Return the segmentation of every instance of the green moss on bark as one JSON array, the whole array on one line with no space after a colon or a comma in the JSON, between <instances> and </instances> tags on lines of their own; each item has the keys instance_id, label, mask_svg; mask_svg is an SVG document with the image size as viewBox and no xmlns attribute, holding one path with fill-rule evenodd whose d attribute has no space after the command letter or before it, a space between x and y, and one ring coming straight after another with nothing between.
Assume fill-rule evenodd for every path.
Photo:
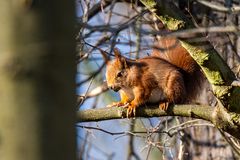
<instances>
[{"instance_id":1,"label":"green moss on bark","mask_svg":"<svg viewBox=\"0 0 240 160\"><path fill-rule=\"evenodd\" d=\"M233 87L231 92L229 93L229 97L228 101L229 103L229 107L228 109L233 112L240 113L240 87Z\"/></svg>"},{"instance_id":2,"label":"green moss on bark","mask_svg":"<svg viewBox=\"0 0 240 160\"><path fill-rule=\"evenodd\" d=\"M185 27L185 23L187 23L179 17L176 17L172 16L170 11L169 13L168 11L169 9L167 6L163 5L159 5L159 3L163 4L164 2L157 2L153 0L141 0L141 1L151 12L155 13L155 14L162 22L168 29L173 30L177 30ZM159 14L157 13L167 12L168 12L167 14ZM175 14L177 15L179 16L179 14Z\"/></svg>"}]
</instances>

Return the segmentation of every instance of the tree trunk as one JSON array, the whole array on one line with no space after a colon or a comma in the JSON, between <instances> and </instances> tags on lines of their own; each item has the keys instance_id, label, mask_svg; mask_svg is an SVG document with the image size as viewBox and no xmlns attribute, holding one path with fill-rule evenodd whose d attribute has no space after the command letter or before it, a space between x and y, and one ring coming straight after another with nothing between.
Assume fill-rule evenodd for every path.
<instances>
[{"instance_id":1,"label":"tree trunk","mask_svg":"<svg viewBox=\"0 0 240 160\"><path fill-rule=\"evenodd\" d=\"M73 30L74 24L74 1L55 0L51 1L21 0L23 1L0 1L0 19L1 23L0 38L0 111L0 159L5 160L43 160L51 159L58 160L75 159L75 131L74 127L75 119L75 112L74 108L75 100L75 62Z\"/></svg>"}]
</instances>

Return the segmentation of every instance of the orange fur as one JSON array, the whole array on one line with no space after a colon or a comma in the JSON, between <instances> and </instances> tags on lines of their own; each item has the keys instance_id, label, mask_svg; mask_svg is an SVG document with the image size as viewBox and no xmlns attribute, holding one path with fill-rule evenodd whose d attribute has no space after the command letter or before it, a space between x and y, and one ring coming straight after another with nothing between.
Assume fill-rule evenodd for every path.
<instances>
[{"instance_id":1,"label":"orange fur","mask_svg":"<svg viewBox=\"0 0 240 160\"><path fill-rule=\"evenodd\" d=\"M194 101L196 98L198 94L201 89L202 85L201 85L204 79L204 77L201 71L199 66L197 64L189 54L186 49L181 46L179 41L175 38L164 38L164 37L159 40L156 43L152 53L152 56L156 56L161 58L182 69L187 74L184 74L184 78L186 93L184 103L188 103Z\"/></svg>"}]
</instances>

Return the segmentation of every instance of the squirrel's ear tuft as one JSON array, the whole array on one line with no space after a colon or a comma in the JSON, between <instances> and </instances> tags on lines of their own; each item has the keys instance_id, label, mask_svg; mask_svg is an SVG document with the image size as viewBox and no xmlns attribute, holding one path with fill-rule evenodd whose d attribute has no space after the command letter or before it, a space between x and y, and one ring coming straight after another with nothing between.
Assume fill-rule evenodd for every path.
<instances>
[{"instance_id":1,"label":"squirrel's ear tuft","mask_svg":"<svg viewBox=\"0 0 240 160\"><path fill-rule=\"evenodd\" d=\"M121 54L118 48L114 48L113 52L114 50L114 54L116 58L121 64L122 68L126 69L127 68L128 68L127 62L125 57L121 56Z\"/></svg>"},{"instance_id":2,"label":"squirrel's ear tuft","mask_svg":"<svg viewBox=\"0 0 240 160\"><path fill-rule=\"evenodd\" d=\"M110 59L106 52L101 49L100 50L100 51L103 57L106 64L110 61Z\"/></svg>"},{"instance_id":3,"label":"squirrel's ear tuft","mask_svg":"<svg viewBox=\"0 0 240 160\"><path fill-rule=\"evenodd\" d=\"M120 58L121 56L121 54L118 48L114 48L114 50L113 48L114 54L116 58Z\"/></svg>"},{"instance_id":4,"label":"squirrel's ear tuft","mask_svg":"<svg viewBox=\"0 0 240 160\"><path fill-rule=\"evenodd\" d=\"M124 69L127 69L128 67L128 65L126 60L123 56L121 59L121 62Z\"/></svg>"}]
</instances>

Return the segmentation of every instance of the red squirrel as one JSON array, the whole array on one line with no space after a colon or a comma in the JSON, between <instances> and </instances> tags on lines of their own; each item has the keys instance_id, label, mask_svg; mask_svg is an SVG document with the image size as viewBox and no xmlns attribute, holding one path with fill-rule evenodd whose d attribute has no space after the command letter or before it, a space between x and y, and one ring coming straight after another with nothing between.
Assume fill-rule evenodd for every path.
<instances>
[{"instance_id":1,"label":"red squirrel","mask_svg":"<svg viewBox=\"0 0 240 160\"><path fill-rule=\"evenodd\" d=\"M199 67L188 53L179 43L176 38L165 38L156 44L151 56L146 57L135 60L130 60L122 56L117 48L114 49L115 59L107 61L106 74L106 78L108 87L113 90L120 93L121 100L110 105L111 106L123 106L127 107L127 116L135 115L136 108L146 103L158 103L161 109L167 111L169 104L184 103L188 103L196 97L199 89L202 75ZM105 58L107 56L101 51Z\"/></svg>"}]
</instances>

